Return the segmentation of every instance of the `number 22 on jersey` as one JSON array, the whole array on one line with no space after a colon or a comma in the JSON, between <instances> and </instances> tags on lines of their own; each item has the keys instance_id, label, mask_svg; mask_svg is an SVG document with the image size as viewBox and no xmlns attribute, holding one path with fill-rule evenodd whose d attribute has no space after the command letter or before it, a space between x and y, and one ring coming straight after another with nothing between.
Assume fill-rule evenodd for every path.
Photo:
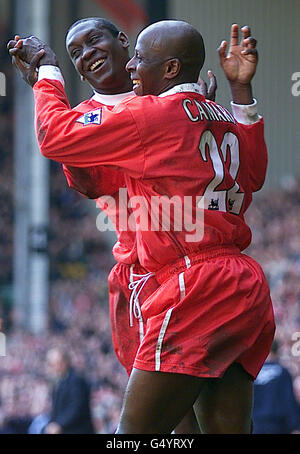
<instances>
[{"instance_id":1,"label":"number 22 on jersey","mask_svg":"<svg viewBox=\"0 0 300 454\"><path fill-rule=\"evenodd\" d=\"M199 149L202 159L207 163L209 155L215 175L206 188L203 195L204 199L204 208L206 209L227 212L234 214L240 214L245 193L239 192L240 188L236 180L240 164L239 157L239 144L237 136L231 132L225 133L219 150L215 137L210 130L206 130L202 134L199 145ZM226 172L229 172L234 184L229 188L225 190L218 190L218 187L223 183ZM229 150L230 158L229 171L225 168L228 148Z\"/></svg>"}]
</instances>

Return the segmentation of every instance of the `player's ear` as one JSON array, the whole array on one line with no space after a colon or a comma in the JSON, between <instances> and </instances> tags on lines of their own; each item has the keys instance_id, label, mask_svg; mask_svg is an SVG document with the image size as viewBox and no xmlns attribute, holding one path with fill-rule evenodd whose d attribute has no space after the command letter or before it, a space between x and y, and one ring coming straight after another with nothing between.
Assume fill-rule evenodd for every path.
<instances>
[{"instance_id":1,"label":"player's ear","mask_svg":"<svg viewBox=\"0 0 300 454\"><path fill-rule=\"evenodd\" d=\"M129 48L130 45L128 36L125 33L121 31L122 32L119 32L118 36L118 40L120 41L122 45L125 49Z\"/></svg>"},{"instance_id":2,"label":"player's ear","mask_svg":"<svg viewBox=\"0 0 300 454\"><path fill-rule=\"evenodd\" d=\"M172 58L167 61L165 67L165 77L168 79L172 79L178 76L180 72L181 68L181 63L179 59L177 58Z\"/></svg>"}]
</instances>

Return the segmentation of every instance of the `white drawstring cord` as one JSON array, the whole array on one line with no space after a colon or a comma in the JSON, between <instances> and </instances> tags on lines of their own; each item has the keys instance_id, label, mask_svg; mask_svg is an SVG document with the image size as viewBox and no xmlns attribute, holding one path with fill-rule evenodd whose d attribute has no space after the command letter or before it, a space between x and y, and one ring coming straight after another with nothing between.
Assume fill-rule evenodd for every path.
<instances>
[{"instance_id":1,"label":"white drawstring cord","mask_svg":"<svg viewBox=\"0 0 300 454\"><path fill-rule=\"evenodd\" d=\"M154 275L154 273L141 274L137 274L133 273L134 263L130 268L130 282L128 286L129 289L132 290L129 303L129 310L130 326L133 327L133 315L137 318L139 322L139 328L140 340L142 341L144 334L143 322L141 310L139 303L139 296L143 288L147 282L150 277ZM134 278L139 278L135 281Z\"/></svg>"}]
</instances>

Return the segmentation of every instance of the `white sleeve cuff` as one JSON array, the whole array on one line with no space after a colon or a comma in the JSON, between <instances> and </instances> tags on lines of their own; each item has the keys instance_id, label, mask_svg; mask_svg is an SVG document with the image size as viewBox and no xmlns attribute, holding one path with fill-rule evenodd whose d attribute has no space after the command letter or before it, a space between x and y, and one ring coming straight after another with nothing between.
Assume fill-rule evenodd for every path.
<instances>
[{"instance_id":1,"label":"white sleeve cuff","mask_svg":"<svg viewBox=\"0 0 300 454\"><path fill-rule=\"evenodd\" d=\"M262 116L258 115L257 108L257 101L255 98L253 103L248 105L242 105L231 102L231 106L234 118L235 118L237 122L242 124L249 125L258 122L261 117Z\"/></svg>"},{"instance_id":2,"label":"white sleeve cuff","mask_svg":"<svg viewBox=\"0 0 300 454\"><path fill-rule=\"evenodd\" d=\"M65 84L63 76L59 67L50 65L42 65L39 67L38 76L38 81L42 80L43 79L58 80L64 86L66 85Z\"/></svg>"}]
</instances>

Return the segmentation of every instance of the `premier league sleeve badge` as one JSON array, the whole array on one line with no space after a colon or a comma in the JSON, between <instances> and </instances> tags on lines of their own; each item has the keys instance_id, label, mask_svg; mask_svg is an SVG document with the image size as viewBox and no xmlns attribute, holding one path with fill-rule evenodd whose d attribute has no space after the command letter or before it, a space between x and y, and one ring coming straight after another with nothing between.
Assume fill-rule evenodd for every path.
<instances>
[{"instance_id":1,"label":"premier league sleeve badge","mask_svg":"<svg viewBox=\"0 0 300 454\"><path fill-rule=\"evenodd\" d=\"M75 121L78 122L84 125L85 126L95 124L99 125L101 124L102 114L102 110L100 107L99 109L89 112L86 113Z\"/></svg>"}]
</instances>

